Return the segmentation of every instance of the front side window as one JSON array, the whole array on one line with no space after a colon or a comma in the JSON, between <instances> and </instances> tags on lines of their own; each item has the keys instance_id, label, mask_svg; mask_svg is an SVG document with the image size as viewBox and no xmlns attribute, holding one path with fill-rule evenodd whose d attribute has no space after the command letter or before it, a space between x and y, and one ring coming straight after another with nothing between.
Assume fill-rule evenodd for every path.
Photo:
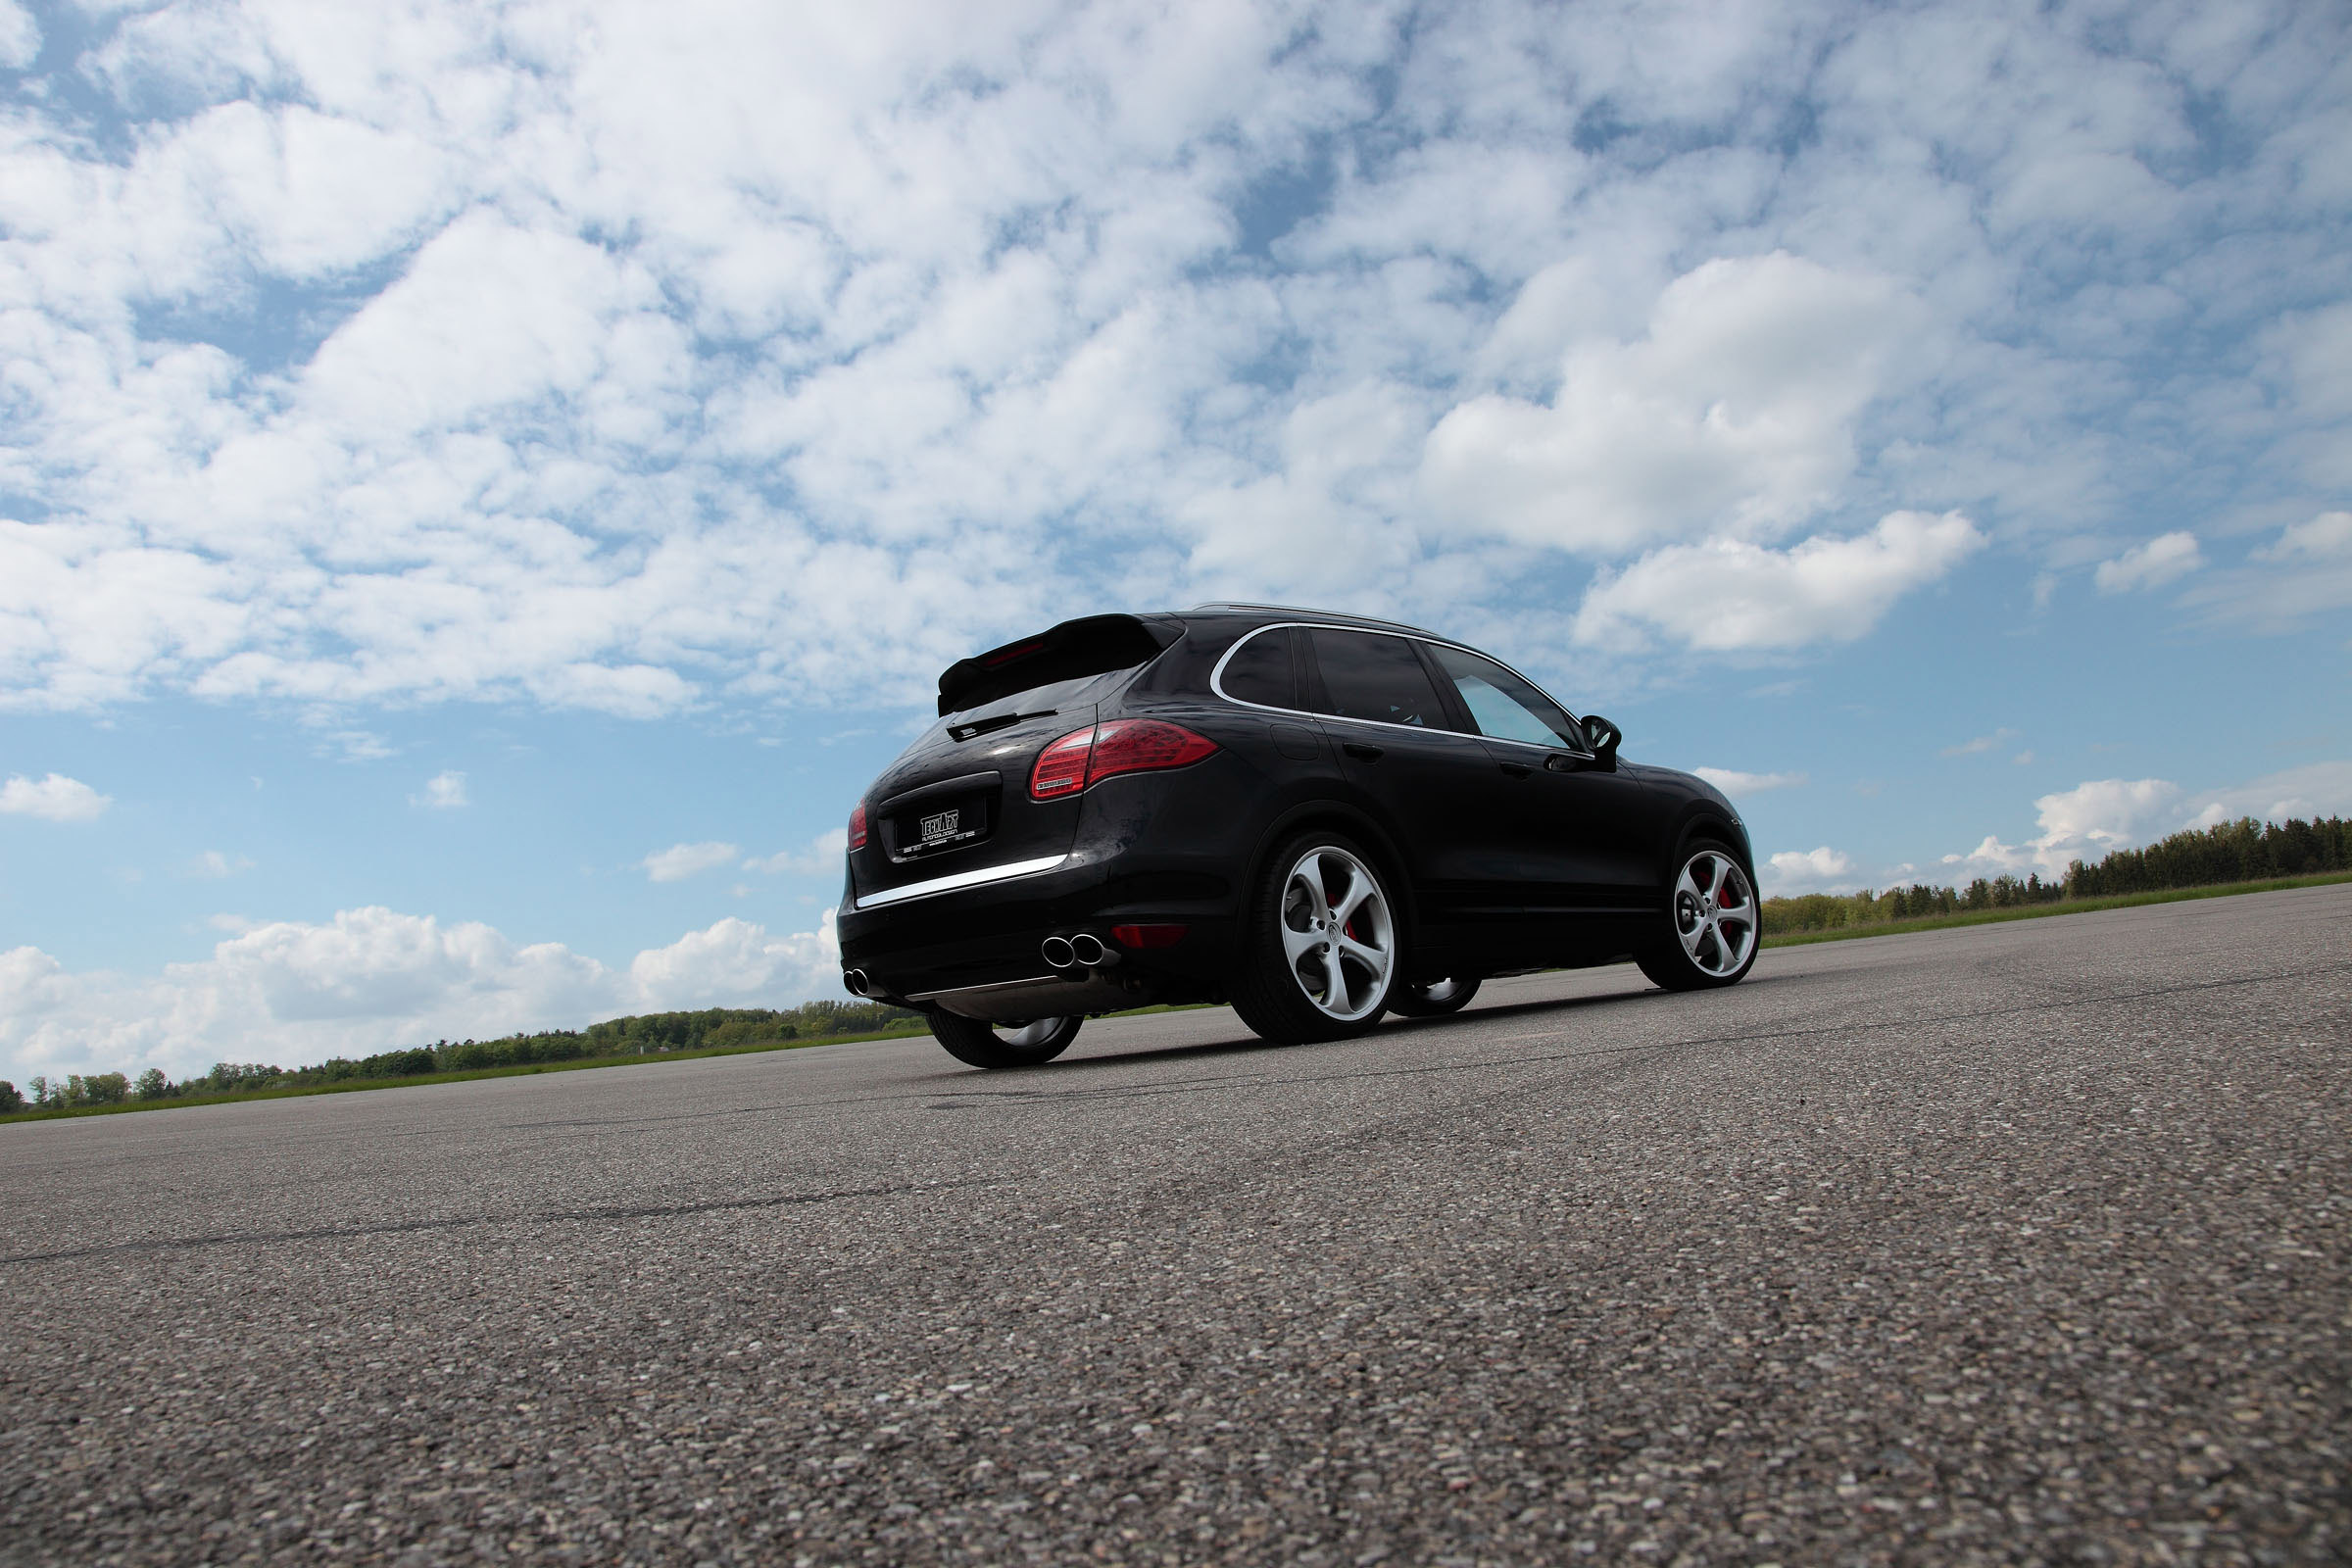
<instances>
[{"instance_id":1,"label":"front side window","mask_svg":"<svg viewBox=\"0 0 2352 1568\"><path fill-rule=\"evenodd\" d=\"M1240 645L1224 663L1217 682L1224 695L1233 700L1281 709L1298 709L1291 649L1291 630L1279 627L1253 635Z\"/></svg>"},{"instance_id":2,"label":"front side window","mask_svg":"<svg viewBox=\"0 0 2352 1568\"><path fill-rule=\"evenodd\" d=\"M1531 684L1491 660L1457 649L1433 645L1432 651L1452 681L1483 735L1545 747L1564 746L1585 752L1586 742L1566 713Z\"/></svg>"},{"instance_id":3,"label":"front side window","mask_svg":"<svg viewBox=\"0 0 2352 1568\"><path fill-rule=\"evenodd\" d=\"M1409 641L1405 638L1317 626L1307 631L1322 679L1325 700L1319 710L1339 716L1436 729L1449 728L1438 692Z\"/></svg>"}]
</instances>

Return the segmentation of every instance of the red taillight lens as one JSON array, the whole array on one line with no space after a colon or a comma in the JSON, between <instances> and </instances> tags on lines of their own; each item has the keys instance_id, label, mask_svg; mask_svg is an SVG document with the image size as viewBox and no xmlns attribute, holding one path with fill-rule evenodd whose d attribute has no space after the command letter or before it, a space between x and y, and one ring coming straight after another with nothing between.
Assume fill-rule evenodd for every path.
<instances>
[{"instance_id":1,"label":"red taillight lens","mask_svg":"<svg viewBox=\"0 0 2352 1568\"><path fill-rule=\"evenodd\" d=\"M1117 720L1099 726L1087 777L1088 785L1121 773L1176 768L1200 760L1218 750L1214 742L1172 723L1156 720Z\"/></svg>"},{"instance_id":2,"label":"red taillight lens","mask_svg":"<svg viewBox=\"0 0 2352 1568\"><path fill-rule=\"evenodd\" d=\"M853 851L863 848L867 842L868 834L866 809L861 801L854 808L849 821L847 849Z\"/></svg>"},{"instance_id":3,"label":"red taillight lens","mask_svg":"<svg viewBox=\"0 0 2352 1568\"><path fill-rule=\"evenodd\" d=\"M1033 768L1030 790L1033 799L1044 800L1079 793L1103 779L1119 774L1180 767L1200 760L1218 750L1214 742L1172 723L1156 720L1116 720L1060 737L1041 753Z\"/></svg>"},{"instance_id":4,"label":"red taillight lens","mask_svg":"<svg viewBox=\"0 0 2352 1568\"><path fill-rule=\"evenodd\" d=\"M1044 800L1080 792L1086 786L1088 761L1097 734L1096 728L1091 726L1056 739L1042 752L1033 767L1030 790L1033 799Z\"/></svg>"},{"instance_id":5,"label":"red taillight lens","mask_svg":"<svg viewBox=\"0 0 2352 1568\"><path fill-rule=\"evenodd\" d=\"M1122 924L1111 927L1111 935L1124 948L1140 951L1172 947L1186 937L1188 926L1180 924Z\"/></svg>"}]
</instances>

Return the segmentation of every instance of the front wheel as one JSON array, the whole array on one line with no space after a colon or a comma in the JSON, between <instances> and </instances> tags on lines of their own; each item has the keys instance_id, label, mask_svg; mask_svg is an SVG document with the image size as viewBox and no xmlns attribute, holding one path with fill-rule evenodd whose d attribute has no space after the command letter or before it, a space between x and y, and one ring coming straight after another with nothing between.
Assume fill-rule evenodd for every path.
<instances>
[{"instance_id":1,"label":"front wheel","mask_svg":"<svg viewBox=\"0 0 2352 1568\"><path fill-rule=\"evenodd\" d=\"M1059 1055L1072 1043L1084 1019L1080 1016L1054 1017L1024 1022L994 1022L971 1019L934 1008L928 1016L934 1038L956 1059L978 1068L997 1069L1040 1065Z\"/></svg>"},{"instance_id":2,"label":"front wheel","mask_svg":"<svg viewBox=\"0 0 2352 1568\"><path fill-rule=\"evenodd\" d=\"M1229 994L1242 1022L1264 1039L1280 1043L1334 1041L1369 1032L1391 1001L1398 973L1400 926L1386 889L1368 857L1349 840L1328 831L1310 831L1291 839L1270 861L1249 906L1244 949Z\"/></svg>"},{"instance_id":3,"label":"front wheel","mask_svg":"<svg viewBox=\"0 0 2352 1568\"><path fill-rule=\"evenodd\" d=\"M1481 979L1474 977L1467 979L1445 979L1423 984L1408 984L1397 987L1388 1003L1391 1010L1407 1017L1433 1017L1452 1014L1464 1008L1479 991Z\"/></svg>"},{"instance_id":4,"label":"front wheel","mask_svg":"<svg viewBox=\"0 0 2352 1568\"><path fill-rule=\"evenodd\" d=\"M1743 978L1753 963L1761 941L1760 910L1747 874L1728 845L1701 840L1691 846L1671 888L1664 931L1636 958L1644 975L1666 990L1681 991L1728 986Z\"/></svg>"}]
</instances>

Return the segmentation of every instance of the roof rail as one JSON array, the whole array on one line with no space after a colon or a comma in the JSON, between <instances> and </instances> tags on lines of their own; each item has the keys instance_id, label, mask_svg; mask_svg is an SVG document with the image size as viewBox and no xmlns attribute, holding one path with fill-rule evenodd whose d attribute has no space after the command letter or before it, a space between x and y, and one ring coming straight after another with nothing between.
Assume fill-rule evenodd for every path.
<instances>
[{"instance_id":1,"label":"roof rail","mask_svg":"<svg viewBox=\"0 0 2352 1568\"><path fill-rule=\"evenodd\" d=\"M1245 602L1209 602L1194 606L1189 612L1227 612L1292 613L1315 616L1331 620L1384 626L1425 635L1435 635L1424 628L1408 623L1344 612L1335 612L1305 607Z\"/></svg>"}]
</instances>

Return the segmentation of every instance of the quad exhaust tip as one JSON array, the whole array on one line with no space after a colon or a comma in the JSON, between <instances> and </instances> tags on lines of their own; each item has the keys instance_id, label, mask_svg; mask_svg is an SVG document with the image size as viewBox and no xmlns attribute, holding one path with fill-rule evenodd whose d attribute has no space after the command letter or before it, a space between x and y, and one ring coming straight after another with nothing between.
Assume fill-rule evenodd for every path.
<instances>
[{"instance_id":1,"label":"quad exhaust tip","mask_svg":"<svg viewBox=\"0 0 2352 1568\"><path fill-rule=\"evenodd\" d=\"M853 968L844 972L844 986L855 995L864 998L870 994L871 984L870 978L862 969Z\"/></svg>"},{"instance_id":2,"label":"quad exhaust tip","mask_svg":"<svg viewBox=\"0 0 2352 1568\"><path fill-rule=\"evenodd\" d=\"M1093 933L1080 932L1070 936L1053 935L1041 941L1040 952L1044 959L1056 970L1079 968L1091 970L1112 966L1120 961L1121 954Z\"/></svg>"}]
</instances>

